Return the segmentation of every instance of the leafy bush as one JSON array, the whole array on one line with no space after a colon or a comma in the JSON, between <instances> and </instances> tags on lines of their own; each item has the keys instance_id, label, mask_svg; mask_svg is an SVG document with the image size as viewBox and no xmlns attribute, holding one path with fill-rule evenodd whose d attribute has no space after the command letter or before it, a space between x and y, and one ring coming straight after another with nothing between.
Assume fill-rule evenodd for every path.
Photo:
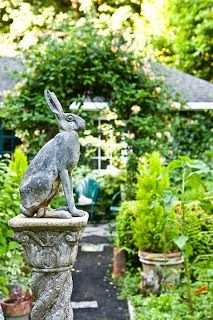
<instances>
[{"instance_id":1,"label":"leafy bush","mask_svg":"<svg viewBox=\"0 0 213 320\"><path fill-rule=\"evenodd\" d=\"M127 252L132 253L133 253L137 252L137 249L134 243L134 238L133 223L135 219L135 211L138 211L139 203L135 201L125 201L127 202L123 202L118 213L116 217L116 230L115 243L116 247L122 248L126 250Z\"/></svg>"},{"instance_id":2,"label":"leafy bush","mask_svg":"<svg viewBox=\"0 0 213 320\"><path fill-rule=\"evenodd\" d=\"M165 242L167 251L175 248L173 241L187 241L178 249L186 251L189 259L192 263L196 263L197 259L207 259L212 251L212 241L211 237L212 227L212 219L211 172L209 168L204 162L190 159L189 157L181 157L170 162L167 167L161 163L162 159L158 153L154 153L150 156L141 158L138 171L136 187L136 201L130 201L122 203L119 213L116 218L116 244L129 250L137 251L135 247L148 251L164 250ZM181 234L180 238L176 238L178 234ZM184 189L182 195L182 186Z\"/></svg>"},{"instance_id":3,"label":"leafy bush","mask_svg":"<svg viewBox=\"0 0 213 320\"><path fill-rule=\"evenodd\" d=\"M189 315L189 311L188 309L187 302L182 295L183 287L182 290L174 291L170 293L165 293L158 297L154 296L147 297L145 298L140 295L134 296L131 300L135 306L136 314L135 320L150 320L148 319L157 320L164 320L168 319L175 320L192 320L211 319L212 315L211 314L211 290L201 292L198 296L194 295L194 311L193 315ZM204 284L201 288L207 288Z\"/></svg>"},{"instance_id":4,"label":"leafy bush","mask_svg":"<svg viewBox=\"0 0 213 320\"><path fill-rule=\"evenodd\" d=\"M56 93L64 106L68 105L75 100L82 101L83 95L88 95L92 98L96 96L101 96L108 102L111 109L116 112L117 116L113 123L118 135L123 129L123 124L120 120L126 120L135 116L131 110L132 105L142 104L144 112L153 106L156 111L156 117L159 121L156 108L160 108L170 96L163 88L161 94L154 93L156 86L164 87L162 80L156 78L152 75L146 75L142 60L135 57L133 52L129 51L128 47L121 47L126 45L121 35L100 35L95 28L87 25L77 26L70 27L70 30L60 37L46 37L42 43L34 47L26 56L26 69L21 76L22 80L11 94L5 98L4 106L1 113L6 126L11 127L19 132L23 140L28 143L31 139L30 149L32 153L48 139L56 133L57 129L53 114L47 108L43 95L43 91L47 87ZM88 126L93 133L97 133L97 127L94 123L94 115L85 112L81 115L86 118ZM13 121L10 121L8 115L14 113Z\"/></svg>"},{"instance_id":5,"label":"leafy bush","mask_svg":"<svg viewBox=\"0 0 213 320\"><path fill-rule=\"evenodd\" d=\"M212 80L212 72L211 68L212 60L212 47L211 43L213 32L213 25L211 12L212 8L212 4L211 0L196 0L196 2L185 0L180 2L176 0L170 0L169 3L170 4L169 8L171 32L176 35L173 39L173 49L174 47L176 65L183 70L201 77L208 80ZM180 27L180 21L182 21L181 28Z\"/></svg>"},{"instance_id":6,"label":"leafy bush","mask_svg":"<svg viewBox=\"0 0 213 320\"><path fill-rule=\"evenodd\" d=\"M187 244L189 252L190 260L196 262L197 259L202 258L208 258L208 255L211 255L213 250L213 241L212 237L213 223L213 219L212 215L203 210L200 205L199 201L195 201L188 203L185 207L185 235L188 237Z\"/></svg>"},{"instance_id":7,"label":"leafy bush","mask_svg":"<svg viewBox=\"0 0 213 320\"><path fill-rule=\"evenodd\" d=\"M209 255L212 251L212 245L211 234L213 226L212 217L212 170L205 162L198 160L193 160L186 156L184 156L170 162L168 166L178 198L180 199L180 203L176 206L176 210L181 226L182 234L187 237L186 247L187 253L191 261L203 255Z\"/></svg>"},{"instance_id":8,"label":"leafy bush","mask_svg":"<svg viewBox=\"0 0 213 320\"><path fill-rule=\"evenodd\" d=\"M170 90L165 85L162 79L154 74L148 61L140 56L136 57L131 48L120 34L103 34L103 29L94 27L93 22L89 20L89 23L79 22L74 26L61 27L62 32L54 35L46 36L26 54L26 68L20 76L20 81L15 88L4 100L4 105L1 111L1 117L5 126L17 131L19 135L28 147L29 154L34 155L44 142L53 137L57 130L56 121L46 105L43 95L44 88L48 88L56 93L65 109L74 101L82 102L83 96L88 95L92 98L100 96L109 103L109 107L115 114L111 122L115 137L117 142L125 141L137 159L147 151L151 152L157 149L161 150L162 155L171 158L176 157L180 152L185 151L190 153L196 151L196 155L201 154L207 149L211 143L208 139L211 125L208 113L197 114L178 113L171 99ZM99 113L92 113L78 110L87 122L85 137L89 130L91 135L97 136L98 130L95 122ZM93 147L92 142L84 148ZM131 167L132 172L136 172L136 167ZM203 130L198 130L201 125Z\"/></svg>"},{"instance_id":9,"label":"leafy bush","mask_svg":"<svg viewBox=\"0 0 213 320\"><path fill-rule=\"evenodd\" d=\"M20 149L16 149L12 160L5 158L0 161L0 183L1 187L0 192L0 215L1 219L0 226L0 262L1 266L0 277L0 293L6 294L8 291L8 286L15 282L24 280L23 272L24 268L23 258L22 258L20 246L13 239L13 234L12 230L8 226L8 220L10 219L19 213L19 192L18 187L22 176L27 166L27 161L25 156Z\"/></svg>"},{"instance_id":10,"label":"leafy bush","mask_svg":"<svg viewBox=\"0 0 213 320\"><path fill-rule=\"evenodd\" d=\"M0 47L0 54L6 55L11 54L11 50L24 50L28 49L33 45L38 42L41 35L47 32L58 32L58 25L63 19L63 24L68 23L68 17L73 20L73 15L70 10L69 15L60 11L68 6L63 6L64 2L70 6L69 0L59 1L40 1L28 0L24 1L16 0L2 0L0 6L0 38L1 42Z\"/></svg>"},{"instance_id":11,"label":"leafy bush","mask_svg":"<svg viewBox=\"0 0 213 320\"><path fill-rule=\"evenodd\" d=\"M141 279L139 270L133 273L126 273L125 278L120 280L121 291L120 298L130 300L134 308L135 314L135 320L173 320L192 320L211 319L211 301L212 289L211 282L201 281L203 282L196 281L193 285L193 314L190 316L188 306L186 293L187 289L184 283L181 284L179 288L165 288L165 292L158 296L151 295L146 297L139 293L139 288Z\"/></svg>"},{"instance_id":12,"label":"leafy bush","mask_svg":"<svg viewBox=\"0 0 213 320\"><path fill-rule=\"evenodd\" d=\"M212 13L212 0L198 0L194 1L190 0L184 0L180 2L179 0L167 0L164 2L169 4L165 13L165 19L167 22L164 31L160 36L154 36L151 42L152 42L157 59L174 66L181 70L210 81L212 81L212 36L213 32Z\"/></svg>"},{"instance_id":13,"label":"leafy bush","mask_svg":"<svg viewBox=\"0 0 213 320\"><path fill-rule=\"evenodd\" d=\"M201 206L210 214L212 208L211 204L212 198L212 170L210 166L212 159L207 159L206 161L202 161L197 159L192 159L187 156L182 156L177 159L170 162L168 166L173 186L176 188L176 192L181 201L185 204L189 203L193 201L199 201ZM210 152L210 158L212 155Z\"/></svg>"},{"instance_id":14,"label":"leafy bush","mask_svg":"<svg viewBox=\"0 0 213 320\"><path fill-rule=\"evenodd\" d=\"M180 232L174 209L174 205L177 199L172 193L170 186L170 179L168 169L161 163L160 154L156 152L154 152L146 158L144 156L143 163L139 162L136 189L136 199L140 203L139 210L135 211L135 220L133 224L133 236L137 247L142 251L146 251L156 253L166 253L177 250L173 240Z\"/></svg>"}]
</instances>

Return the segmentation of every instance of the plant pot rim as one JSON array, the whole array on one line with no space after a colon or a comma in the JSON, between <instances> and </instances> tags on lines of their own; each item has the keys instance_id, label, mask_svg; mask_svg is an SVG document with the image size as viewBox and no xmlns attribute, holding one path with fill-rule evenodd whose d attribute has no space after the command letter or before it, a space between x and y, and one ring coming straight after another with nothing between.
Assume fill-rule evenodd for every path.
<instances>
[{"instance_id":1,"label":"plant pot rim","mask_svg":"<svg viewBox=\"0 0 213 320\"><path fill-rule=\"evenodd\" d=\"M31 302L30 300L26 300L19 302L17 300L8 298L7 299L3 299L0 303L1 305L5 316L9 316L14 317L23 316L29 314L31 310Z\"/></svg>"},{"instance_id":2,"label":"plant pot rim","mask_svg":"<svg viewBox=\"0 0 213 320\"><path fill-rule=\"evenodd\" d=\"M138 253L139 259L142 263L152 265L160 264L163 265L175 265L182 264L184 260L184 258L182 254L182 252L166 253L167 254L161 253L154 253L142 251L139 250Z\"/></svg>"},{"instance_id":3,"label":"plant pot rim","mask_svg":"<svg viewBox=\"0 0 213 320\"><path fill-rule=\"evenodd\" d=\"M8 298L1 300L0 304L1 303L2 304L10 305L13 304L17 304L15 305L25 303L29 302L30 304L30 300L28 299L24 300L20 302L15 299L9 298Z\"/></svg>"},{"instance_id":4,"label":"plant pot rim","mask_svg":"<svg viewBox=\"0 0 213 320\"><path fill-rule=\"evenodd\" d=\"M122 247L114 246L113 249L115 251L119 251L117 252L123 251L127 251Z\"/></svg>"}]
</instances>

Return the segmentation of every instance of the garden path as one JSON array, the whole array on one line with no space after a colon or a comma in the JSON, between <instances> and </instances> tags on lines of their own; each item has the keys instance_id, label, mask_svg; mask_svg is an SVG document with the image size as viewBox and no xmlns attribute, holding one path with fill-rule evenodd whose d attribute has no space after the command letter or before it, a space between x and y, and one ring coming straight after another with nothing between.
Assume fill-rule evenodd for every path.
<instances>
[{"instance_id":1,"label":"garden path","mask_svg":"<svg viewBox=\"0 0 213 320\"><path fill-rule=\"evenodd\" d=\"M89 225L84 232L81 242L73 276L74 287L72 297L75 320L128 320L128 310L126 301L117 301L118 290L111 279L112 261L112 246L109 239L110 238L110 234L108 225Z\"/></svg>"}]
</instances>

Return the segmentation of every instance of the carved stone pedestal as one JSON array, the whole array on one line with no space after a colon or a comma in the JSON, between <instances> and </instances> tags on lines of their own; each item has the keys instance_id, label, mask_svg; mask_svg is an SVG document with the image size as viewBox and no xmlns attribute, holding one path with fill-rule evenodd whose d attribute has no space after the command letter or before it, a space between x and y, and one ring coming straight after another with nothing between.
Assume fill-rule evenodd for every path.
<instances>
[{"instance_id":1,"label":"carved stone pedestal","mask_svg":"<svg viewBox=\"0 0 213 320\"><path fill-rule=\"evenodd\" d=\"M26 261L32 269L31 289L35 298L35 303L32 309L31 316L31 320L73 320L73 315L71 303L72 285L73 287L71 270L75 262L78 250L78 244L88 220L88 213L84 216L67 219L37 218L28 218L22 215L17 216L9 221L9 225L13 228L15 235L15 239L22 244L25 253Z\"/></svg>"}]
</instances>

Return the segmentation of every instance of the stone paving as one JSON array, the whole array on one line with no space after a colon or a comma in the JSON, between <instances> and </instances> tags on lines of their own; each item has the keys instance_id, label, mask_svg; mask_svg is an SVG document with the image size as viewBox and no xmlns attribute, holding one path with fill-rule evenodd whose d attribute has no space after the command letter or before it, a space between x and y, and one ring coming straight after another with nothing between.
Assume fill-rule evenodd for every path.
<instances>
[{"instance_id":1,"label":"stone paving","mask_svg":"<svg viewBox=\"0 0 213 320\"><path fill-rule=\"evenodd\" d=\"M79 247L79 251L73 274L73 278L74 286L72 298L73 303L74 315L74 320L129 320L127 304L126 302L117 300L118 291L111 278L112 262L112 246L109 241L110 235L111 237L109 225L89 225L86 229Z\"/></svg>"}]
</instances>

